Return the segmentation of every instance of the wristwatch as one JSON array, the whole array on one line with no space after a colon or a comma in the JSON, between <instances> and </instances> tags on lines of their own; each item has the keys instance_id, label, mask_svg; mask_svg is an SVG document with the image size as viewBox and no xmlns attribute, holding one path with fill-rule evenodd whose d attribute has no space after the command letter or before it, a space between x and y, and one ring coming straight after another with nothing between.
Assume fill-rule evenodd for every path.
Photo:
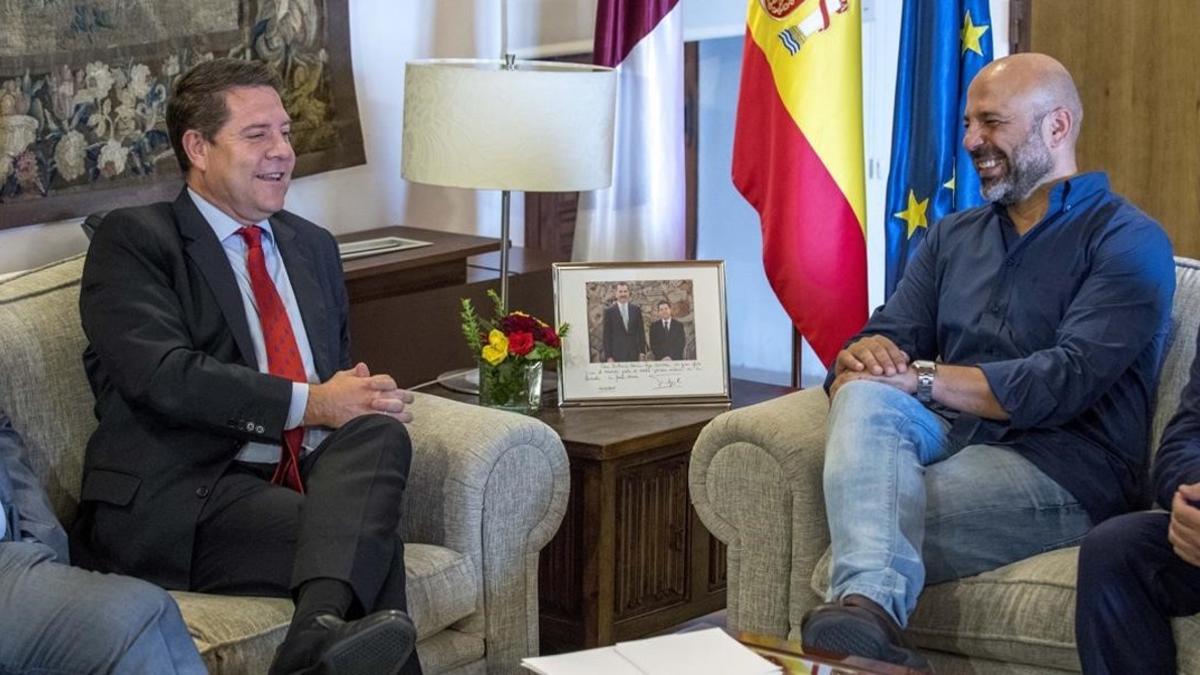
<instances>
[{"instance_id":1,"label":"wristwatch","mask_svg":"<svg viewBox=\"0 0 1200 675\"><path fill-rule=\"evenodd\" d=\"M916 396L919 401L926 404L933 401L933 389L937 371L937 366L936 362L927 360L917 360L912 363L917 375L917 383Z\"/></svg>"}]
</instances>

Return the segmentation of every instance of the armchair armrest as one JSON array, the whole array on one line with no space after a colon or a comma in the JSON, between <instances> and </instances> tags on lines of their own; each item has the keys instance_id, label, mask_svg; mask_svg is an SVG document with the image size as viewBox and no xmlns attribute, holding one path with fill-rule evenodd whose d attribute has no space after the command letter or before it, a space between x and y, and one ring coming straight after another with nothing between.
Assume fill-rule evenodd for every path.
<instances>
[{"instance_id":1,"label":"armchair armrest","mask_svg":"<svg viewBox=\"0 0 1200 675\"><path fill-rule=\"evenodd\" d=\"M441 545L464 554L472 561L481 592L478 610L460 629L485 633L488 673L517 673L521 657L538 654L537 572L539 552L556 533L565 512L569 488L568 461L562 442L551 428L534 418L454 401L427 394L415 393L410 409L415 417L409 428L414 450L400 529L406 541Z\"/></svg>"},{"instance_id":2,"label":"armchair armrest","mask_svg":"<svg viewBox=\"0 0 1200 675\"><path fill-rule=\"evenodd\" d=\"M813 388L722 414L702 429L692 452L689 473L690 498L707 529L728 545L727 617L731 628L783 637L788 636L805 611L819 601L809 585L814 568L829 543L822 484L825 433L828 399L822 388Z\"/></svg>"}]
</instances>

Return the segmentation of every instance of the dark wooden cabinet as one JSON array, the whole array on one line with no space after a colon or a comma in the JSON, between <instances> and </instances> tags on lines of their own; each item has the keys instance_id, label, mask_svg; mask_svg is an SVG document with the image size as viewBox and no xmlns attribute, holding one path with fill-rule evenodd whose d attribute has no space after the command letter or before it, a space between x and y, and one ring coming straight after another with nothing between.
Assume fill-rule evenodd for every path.
<instances>
[{"instance_id":1,"label":"dark wooden cabinet","mask_svg":"<svg viewBox=\"0 0 1200 675\"><path fill-rule=\"evenodd\" d=\"M708 533L691 506L687 486L689 457L694 441L705 424L727 408L722 406L626 406L601 408L545 408L537 415L562 437L571 465L571 496L561 529L541 553L539 574L541 653L552 653L607 645L656 633L725 607L725 546ZM733 380L733 406L748 405L791 391L787 388Z\"/></svg>"}]
</instances>

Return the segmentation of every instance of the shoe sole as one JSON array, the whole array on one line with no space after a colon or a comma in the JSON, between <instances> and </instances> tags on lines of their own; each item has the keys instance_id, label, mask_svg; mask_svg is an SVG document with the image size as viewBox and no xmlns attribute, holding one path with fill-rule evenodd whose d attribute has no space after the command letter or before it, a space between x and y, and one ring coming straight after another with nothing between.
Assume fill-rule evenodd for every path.
<instances>
[{"instance_id":1,"label":"shoe sole","mask_svg":"<svg viewBox=\"0 0 1200 675\"><path fill-rule=\"evenodd\" d=\"M416 640L409 626L395 622L385 622L365 629L350 639L325 652L319 662L318 672L328 675L388 675L397 673L411 654Z\"/></svg>"},{"instance_id":2,"label":"shoe sole","mask_svg":"<svg viewBox=\"0 0 1200 675\"><path fill-rule=\"evenodd\" d=\"M928 662L908 650L893 645L888 636L881 628L862 622L850 622L840 617L821 617L812 619L804 628L802 636L803 647L839 654L857 656L904 666L923 672L933 672Z\"/></svg>"}]
</instances>

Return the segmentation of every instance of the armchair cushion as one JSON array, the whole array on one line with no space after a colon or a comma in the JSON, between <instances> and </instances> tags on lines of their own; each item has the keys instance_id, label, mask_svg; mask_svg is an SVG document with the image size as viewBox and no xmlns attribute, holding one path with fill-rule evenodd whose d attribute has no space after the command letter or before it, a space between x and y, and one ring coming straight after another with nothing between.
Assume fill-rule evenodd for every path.
<instances>
[{"instance_id":1,"label":"armchair cushion","mask_svg":"<svg viewBox=\"0 0 1200 675\"><path fill-rule=\"evenodd\" d=\"M293 612L293 603L286 598L234 597L186 592L173 592L195 642L210 671L214 673L252 672L262 665L270 662L276 646L285 634ZM465 652L455 651L425 653L427 639L439 635L448 627L475 612L478 592L471 563L465 556L444 547L421 544L408 544L405 548L409 612L418 632L421 659L427 670L438 672L451 665L441 662ZM483 637L458 634L458 641L473 637L476 644L465 650L477 659L484 654Z\"/></svg>"}]
</instances>

